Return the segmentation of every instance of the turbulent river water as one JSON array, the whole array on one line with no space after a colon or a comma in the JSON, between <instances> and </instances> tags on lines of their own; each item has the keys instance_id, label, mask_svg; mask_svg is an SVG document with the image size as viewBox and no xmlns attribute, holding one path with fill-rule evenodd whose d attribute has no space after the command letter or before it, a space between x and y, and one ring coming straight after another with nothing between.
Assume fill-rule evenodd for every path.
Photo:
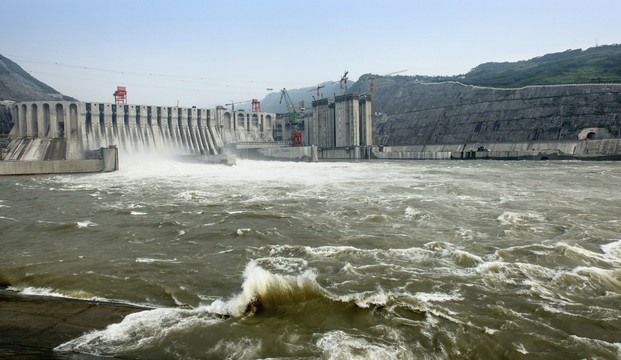
<instances>
[{"instance_id":1,"label":"turbulent river water","mask_svg":"<svg viewBox=\"0 0 621 360\"><path fill-rule=\"evenodd\" d=\"M154 307L128 316L122 322L69 341L55 350L131 358L330 359L486 359L621 359L621 163L615 162L533 161L440 161L284 163L238 160L237 166L195 164L163 159L125 157L118 172L103 174L0 177L0 232L2 248L0 278L24 293L117 301Z\"/></svg>"}]
</instances>

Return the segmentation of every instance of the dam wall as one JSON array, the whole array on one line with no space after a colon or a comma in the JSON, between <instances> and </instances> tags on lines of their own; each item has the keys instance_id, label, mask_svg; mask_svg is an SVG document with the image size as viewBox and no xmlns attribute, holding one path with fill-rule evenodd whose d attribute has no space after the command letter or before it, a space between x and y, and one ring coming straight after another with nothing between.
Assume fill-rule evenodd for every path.
<instances>
[{"instance_id":1,"label":"dam wall","mask_svg":"<svg viewBox=\"0 0 621 360\"><path fill-rule=\"evenodd\" d=\"M384 146L372 151L372 158L381 159L423 160L458 159L466 160L471 159L526 160L568 159L589 160L621 160L621 138L612 139L565 141L532 142L524 143L493 143L487 146L482 150L478 144L453 144L431 145L389 146Z\"/></svg>"},{"instance_id":2,"label":"dam wall","mask_svg":"<svg viewBox=\"0 0 621 360\"><path fill-rule=\"evenodd\" d=\"M264 112L257 112L241 110L230 110L219 107L212 111L221 132L220 148L223 142L228 144L239 143L274 142L273 132L276 118L276 113Z\"/></svg>"},{"instance_id":3,"label":"dam wall","mask_svg":"<svg viewBox=\"0 0 621 360\"><path fill-rule=\"evenodd\" d=\"M612 139L563 141L534 142L520 143L493 143L485 147L490 151L510 151L514 152L525 151L548 151L569 155L608 155L621 154L621 138ZM390 151L395 152L450 152L457 153L477 151L480 146L475 143L470 144L452 144L430 145L390 146Z\"/></svg>"},{"instance_id":4,"label":"dam wall","mask_svg":"<svg viewBox=\"0 0 621 360\"><path fill-rule=\"evenodd\" d=\"M91 156L87 159L61 160L45 160L23 161L0 161L0 176L23 175L58 174L88 173L101 172L111 172L119 169L118 149L114 147L108 148L101 148L97 153L95 157Z\"/></svg>"},{"instance_id":5,"label":"dam wall","mask_svg":"<svg viewBox=\"0 0 621 360\"><path fill-rule=\"evenodd\" d=\"M590 84L543 86L532 86L516 89L505 89L470 86L455 82L435 83L421 83L408 78L395 78L390 86L378 87L376 91L376 110L379 114L376 118L376 144L396 146L457 144L489 145L494 144L529 144L539 142L573 141L621 138L621 84Z\"/></svg>"},{"instance_id":6,"label":"dam wall","mask_svg":"<svg viewBox=\"0 0 621 360\"><path fill-rule=\"evenodd\" d=\"M192 108L67 101L34 101L17 103L10 108L14 124L10 134L11 140L4 160L23 160L27 161L44 160L64 160L83 159L85 152L103 147L115 146L123 152L161 151L205 155L218 155L223 147L221 128L214 117L213 110Z\"/></svg>"}]
</instances>

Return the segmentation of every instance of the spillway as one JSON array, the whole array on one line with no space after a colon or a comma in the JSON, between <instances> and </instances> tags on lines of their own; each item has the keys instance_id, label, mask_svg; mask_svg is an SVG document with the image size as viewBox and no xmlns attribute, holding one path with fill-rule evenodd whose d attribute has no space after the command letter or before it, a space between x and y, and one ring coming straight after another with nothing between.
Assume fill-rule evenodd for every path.
<instances>
[{"instance_id":1,"label":"spillway","mask_svg":"<svg viewBox=\"0 0 621 360\"><path fill-rule=\"evenodd\" d=\"M12 139L6 159L11 160L58 160L83 159L89 151L114 145L124 152L166 151L202 155L218 155L224 146L222 138L223 127L217 124L214 109L156 106L67 101L34 101L15 104L11 110L15 124L10 134Z\"/></svg>"}]
</instances>

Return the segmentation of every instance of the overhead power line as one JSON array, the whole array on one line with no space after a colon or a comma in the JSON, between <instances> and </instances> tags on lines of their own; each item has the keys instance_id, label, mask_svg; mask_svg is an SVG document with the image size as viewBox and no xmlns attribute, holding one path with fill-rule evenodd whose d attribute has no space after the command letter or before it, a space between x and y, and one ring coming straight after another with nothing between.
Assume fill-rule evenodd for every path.
<instances>
[{"instance_id":1,"label":"overhead power line","mask_svg":"<svg viewBox=\"0 0 621 360\"><path fill-rule=\"evenodd\" d=\"M10 54L6 57L20 59L24 62L57 66L74 69L93 71L119 75L122 76L134 76L152 78L158 78L162 80L178 81L183 82L193 82L204 83L206 82L225 83L256 84L281 84L305 86L306 84L291 82L258 81L254 80L221 79L201 76L196 77L192 77L158 73L129 71L122 71L97 67L78 65L55 61ZM263 85L257 88L264 89L267 87Z\"/></svg>"},{"instance_id":2,"label":"overhead power line","mask_svg":"<svg viewBox=\"0 0 621 360\"><path fill-rule=\"evenodd\" d=\"M138 81L122 80L116 82L122 85L141 86L145 86L151 88L156 88L191 91L202 92L224 92L228 91L235 92L239 92L239 90L234 90L232 89L251 90L264 90L264 87L251 87L243 85L231 85L225 84L217 85L218 90L212 89L199 89L194 86L194 88L185 86L170 86L156 85ZM42 75L66 78L75 79L85 81L100 82L103 80L91 77L62 74L38 71L27 71L32 75ZM205 83L195 82L191 81L180 82L184 84L201 84L208 85ZM224 88L227 90L222 90Z\"/></svg>"}]
</instances>

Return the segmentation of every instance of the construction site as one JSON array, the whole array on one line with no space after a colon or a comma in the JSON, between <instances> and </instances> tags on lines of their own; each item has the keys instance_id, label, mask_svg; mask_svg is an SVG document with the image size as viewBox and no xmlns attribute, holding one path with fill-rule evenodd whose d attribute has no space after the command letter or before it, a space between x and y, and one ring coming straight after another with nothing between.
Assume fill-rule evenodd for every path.
<instances>
[{"instance_id":1,"label":"construction site","mask_svg":"<svg viewBox=\"0 0 621 360\"><path fill-rule=\"evenodd\" d=\"M1 174L112 171L118 169L118 154L114 154L114 161L107 160L107 166L83 167L83 161L97 159L98 155L118 150L122 153L161 151L182 155L192 155L204 162L235 164L235 157L243 158L297 161L318 161L322 159L353 159L370 158L371 148L374 144L372 95L346 92L346 72L341 82L345 84L343 94L330 98L320 97L312 102L312 113L307 112L302 103L295 107L286 89L281 90L281 101L287 106L288 112L283 114L262 111L260 103L257 99L241 102L232 101L215 109L161 106L135 105L128 103L128 90L120 85L113 94L115 103L105 103L70 101L31 101L12 103L8 106L13 124L8 137L10 141L0 153L0 170ZM49 167L50 161L73 165ZM239 108L240 104L252 103L250 111Z\"/></svg>"},{"instance_id":2,"label":"construction site","mask_svg":"<svg viewBox=\"0 0 621 360\"><path fill-rule=\"evenodd\" d=\"M499 159L505 160L580 159L619 159L621 139L613 133L619 117L602 107L581 115L569 106L582 101L585 109L598 99L618 96L618 84L571 85L517 89L498 89L470 87L455 83L422 84L400 90L392 96L386 92L399 86L381 88L383 99L398 99L401 95L415 100L402 102L406 107L414 101L421 102L412 109L400 109L403 113L384 116L376 124L375 81L407 70L382 75L367 75L358 81L367 84L366 91L347 89L347 70L339 81L332 82L340 93L324 97L320 85L308 91L316 91L310 109L301 101L295 104L286 88L279 90L279 102L286 111L279 113L263 111L260 100L234 101L212 109L192 107L137 105L128 103L128 88L119 85L113 94L114 102L106 103L61 100L3 102L0 110L11 122L3 123L4 133L0 147L0 175L113 171L118 169L118 153L160 152L182 156L202 162L234 165L237 158L264 160L303 161L374 159L404 160ZM433 91L444 92L447 96L421 97ZM485 100L467 102L472 95ZM456 103L454 99L464 99L465 104ZM419 96L412 96L412 91L420 91ZM425 103L434 99L437 103Z\"/></svg>"}]
</instances>

